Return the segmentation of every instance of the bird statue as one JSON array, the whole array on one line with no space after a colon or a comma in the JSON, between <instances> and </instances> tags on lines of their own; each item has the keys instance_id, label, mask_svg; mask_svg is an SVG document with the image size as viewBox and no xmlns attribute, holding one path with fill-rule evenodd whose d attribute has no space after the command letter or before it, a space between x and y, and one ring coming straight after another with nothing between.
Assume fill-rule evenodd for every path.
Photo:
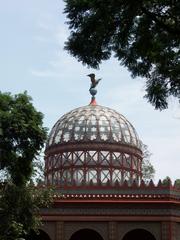
<instances>
[{"instance_id":1,"label":"bird statue","mask_svg":"<svg viewBox=\"0 0 180 240\"><path fill-rule=\"evenodd\" d=\"M91 83L89 91L92 97L91 100L90 105L97 105L96 101L95 96L97 93L96 87L101 79L97 79L96 81L95 76L95 74L93 73L90 74L86 76L89 76L91 80Z\"/></svg>"},{"instance_id":2,"label":"bird statue","mask_svg":"<svg viewBox=\"0 0 180 240\"><path fill-rule=\"evenodd\" d=\"M89 76L91 80L91 84L90 89L95 89L95 88L98 84L101 79L97 79L96 81L95 77L95 74L93 73L90 74L86 76Z\"/></svg>"}]
</instances>

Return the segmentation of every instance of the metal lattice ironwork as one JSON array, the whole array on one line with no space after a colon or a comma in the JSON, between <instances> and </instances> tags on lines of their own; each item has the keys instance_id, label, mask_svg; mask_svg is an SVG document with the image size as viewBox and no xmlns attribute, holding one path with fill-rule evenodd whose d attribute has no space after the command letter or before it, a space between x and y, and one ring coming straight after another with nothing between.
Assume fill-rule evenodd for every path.
<instances>
[{"instance_id":1,"label":"metal lattice ironwork","mask_svg":"<svg viewBox=\"0 0 180 240\"><path fill-rule=\"evenodd\" d=\"M50 134L46 149L46 157L45 159L46 165L45 169L46 181L49 184L59 185L64 187L74 185L79 186L88 184L95 185L107 185L107 183L113 186L117 182L122 183L126 180L130 182L134 181L134 180L138 182L141 178L141 162L142 160L140 146L140 141L134 128L124 116L111 109L97 105L94 106L90 105L76 109L64 115L54 126Z\"/></svg>"},{"instance_id":2,"label":"metal lattice ironwork","mask_svg":"<svg viewBox=\"0 0 180 240\"><path fill-rule=\"evenodd\" d=\"M48 142L46 147L50 147L59 144L71 143L76 142L108 142L122 143L129 144L133 146L140 147L140 142L136 132L132 125L124 116L109 108L96 105L97 106L89 105L88 106L82 107L76 109L71 111L60 118L54 126L50 134Z\"/></svg>"},{"instance_id":3,"label":"metal lattice ironwork","mask_svg":"<svg viewBox=\"0 0 180 240\"><path fill-rule=\"evenodd\" d=\"M125 180L129 180L130 179L135 180L139 180L141 175L141 160L137 156L133 156L129 154L125 153L105 151L79 151L65 152L53 155L46 159L46 170L47 180L49 184L54 184L52 183L63 185L72 185L70 184L80 185L86 182L88 183L92 181L92 183L105 183L105 184L109 181L114 184L117 181L121 183Z\"/></svg>"}]
</instances>

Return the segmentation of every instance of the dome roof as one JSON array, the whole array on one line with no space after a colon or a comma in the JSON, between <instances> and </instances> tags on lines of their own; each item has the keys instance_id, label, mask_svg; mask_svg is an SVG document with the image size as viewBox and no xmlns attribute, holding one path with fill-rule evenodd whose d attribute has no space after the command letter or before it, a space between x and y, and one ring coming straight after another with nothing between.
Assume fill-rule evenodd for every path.
<instances>
[{"instance_id":1,"label":"dome roof","mask_svg":"<svg viewBox=\"0 0 180 240\"><path fill-rule=\"evenodd\" d=\"M116 183L121 184L126 180L130 183L133 181L140 181L142 174L141 168L142 162L142 154L140 146L140 141L134 128L130 122L122 115L112 109L98 105L93 99L90 105L75 109L64 115L58 120L52 129L49 136L45 152L45 171L46 183L49 184L57 185L61 188L61 192L69 192L73 186L75 192L84 189L84 186L91 186L93 191L99 191L107 185L113 187Z\"/></svg>"},{"instance_id":2,"label":"dome roof","mask_svg":"<svg viewBox=\"0 0 180 240\"><path fill-rule=\"evenodd\" d=\"M107 107L102 106L98 105L88 105L73 110L62 116L56 123L52 129L50 133L46 148L48 149L54 146L58 146L71 144L78 143L112 143L128 145L133 147L140 148L140 142L137 133L132 125L125 117L114 110Z\"/></svg>"}]
</instances>

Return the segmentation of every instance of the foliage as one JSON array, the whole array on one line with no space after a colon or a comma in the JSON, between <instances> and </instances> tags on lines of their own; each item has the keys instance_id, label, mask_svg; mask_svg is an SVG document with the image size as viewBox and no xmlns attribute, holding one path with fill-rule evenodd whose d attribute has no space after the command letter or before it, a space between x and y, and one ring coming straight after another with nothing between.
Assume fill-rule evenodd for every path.
<instances>
[{"instance_id":1,"label":"foliage","mask_svg":"<svg viewBox=\"0 0 180 240\"><path fill-rule=\"evenodd\" d=\"M42 206L46 206L52 201L52 192L47 189L38 189L31 185L30 182L33 171L33 160L36 159L44 144L46 137L46 130L42 125L42 114L34 108L31 102L31 98L25 93L13 96L9 93L0 93L0 167L1 173L3 172L4 182L1 177L0 194L0 216L1 220L0 231L0 239L5 240L20 240L22 236L28 233L32 229L37 229L40 224L39 209Z\"/></svg>"},{"instance_id":2,"label":"foliage","mask_svg":"<svg viewBox=\"0 0 180 240\"><path fill-rule=\"evenodd\" d=\"M164 186L168 186L173 183L172 182L172 181L170 177L168 176L167 176L163 179L162 183ZM180 179L176 179L174 183L174 187L175 186L178 188L180 188Z\"/></svg>"},{"instance_id":3,"label":"foliage","mask_svg":"<svg viewBox=\"0 0 180 240\"><path fill-rule=\"evenodd\" d=\"M44 183L44 170L45 164L42 156L38 156L38 158L34 159L32 165L33 163L33 171L32 173L30 182L35 185L43 185Z\"/></svg>"},{"instance_id":4,"label":"foliage","mask_svg":"<svg viewBox=\"0 0 180 240\"><path fill-rule=\"evenodd\" d=\"M167 176L162 180L162 184L165 186L167 186L172 183L171 178L168 176Z\"/></svg>"},{"instance_id":5,"label":"foliage","mask_svg":"<svg viewBox=\"0 0 180 240\"><path fill-rule=\"evenodd\" d=\"M12 96L8 93L0 93L0 126L1 130L0 141L0 169L6 169L10 175L13 183L19 186L25 184L29 180L32 173L32 162L42 148L46 137L46 129L42 127L42 119L43 117L41 113L36 111L31 102L31 98L25 93Z\"/></svg>"},{"instance_id":6,"label":"foliage","mask_svg":"<svg viewBox=\"0 0 180 240\"><path fill-rule=\"evenodd\" d=\"M100 63L104 60L109 59L113 52L122 65L128 68L133 77L140 76L147 79L146 86L146 90L147 94L145 96L152 105L161 110L168 107L168 96L174 96L180 99L180 64L179 60L180 50L180 19L179 15L180 5L180 1L176 0L172 1L166 0L162 1L152 0L141 1L137 0L131 0L127 1L121 0L109 0L105 1L101 0L64 0L66 4L65 11L67 15L69 27L71 31L70 36L65 45L66 50L84 64L94 68L98 68Z\"/></svg>"},{"instance_id":7,"label":"foliage","mask_svg":"<svg viewBox=\"0 0 180 240\"><path fill-rule=\"evenodd\" d=\"M43 206L47 208L52 201L52 190L46 188L42 189L29 185L27 186L18 186L12 183L5 183L1 186L1 190L0 195L1 195L0 206L0 215L1 219L0 232L0 239L4 240L9 239L7 240L11 240L17 239L26 234L32 229L37 229L41 225L39 213L39 208Z\"/></svg>"},{"instance_id":8,"label":"foliage","mask_svg":"<svg viewBox=\"0 0 180 240\"><path fill-rule=\"evenodd\" d=\"M176 185L179 189L180 187L180 179L176 179L175 182L175 187Z\"/></svg>"},{"instance_id":9,"label":"foliage","mask_svg":"<svg viewBox=\"0 0 180 240\"><path fill-rule=\"evenodd\" d=\"M147 145L143 144L142 145L143 158L142 163L142 170L143 180L148 181L154 178L155 172L155 170L153 166L150 161L150 158L152 154L149 151Z\"/></svg>"}]
</instances>

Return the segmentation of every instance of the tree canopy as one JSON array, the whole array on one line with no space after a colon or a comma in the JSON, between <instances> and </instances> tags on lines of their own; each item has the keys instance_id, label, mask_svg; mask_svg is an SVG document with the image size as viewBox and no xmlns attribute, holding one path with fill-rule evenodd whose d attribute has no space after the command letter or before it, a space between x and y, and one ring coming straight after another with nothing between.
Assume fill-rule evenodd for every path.
<instances>
[{"instance_id":1,"label":"tree canopy","mask_svg":"<svg viewBox=\"0 0 180 240\"><path fill-rule=\"evenodd\" d=\"M133 77L141 76L146 79L146 98L155 108L161 110L168 107L168 96L174 96L180 100L180 9L180 0L174 0L173 1L167 0L162 1L152 0L141 1L139 0L109 0L105 1L101 0L64 0L66 4L65 11L67 15L69 27L71 31L69 38L65 45L66 50L84 64L94 68L98 68L101 62L110 58L113 53L123 66L127 67Z\"/></svg>"},{"instance_id":2,"label":"tree canopy","mask_svg":"<svg viewBox=\"0 0 180 240\"><path fill-rule=\"evenodd\" d=\"M22 94L18 94L14 96L8 93L0 93L0 169L6 169L10 175L13 183L17 185L21 185L26 183L29 180L32 173L32 162L34 158L38 155L44 144L46 137L46 129L42 126L43 122L42 121L43 115L34 108L31 102L31 99L26 93Z\"/></svg>"},{"instance_id":3,"label":"tree canopy","mask_svg":"<svg viewBox=\"0 0 180 240\"><path fill-rule=\"evenodd\" d=\"M3 169L6 174L5 180L0 182L0 217L1 221L0 228L0 239L5 240L16 240L26 234L32 229L36 229L40 223L38 212L40 206L47 206L50 200L50 195L47 189L42 190L34 188L30 183L31 178L33 171L33 161L38 155L44 144L46 137L46 130L43 126L43 115L35 109L31 102L31 98L25 93L12 96L10 93L0 93L0 171Z\"/></svg>"}]
</instances>

